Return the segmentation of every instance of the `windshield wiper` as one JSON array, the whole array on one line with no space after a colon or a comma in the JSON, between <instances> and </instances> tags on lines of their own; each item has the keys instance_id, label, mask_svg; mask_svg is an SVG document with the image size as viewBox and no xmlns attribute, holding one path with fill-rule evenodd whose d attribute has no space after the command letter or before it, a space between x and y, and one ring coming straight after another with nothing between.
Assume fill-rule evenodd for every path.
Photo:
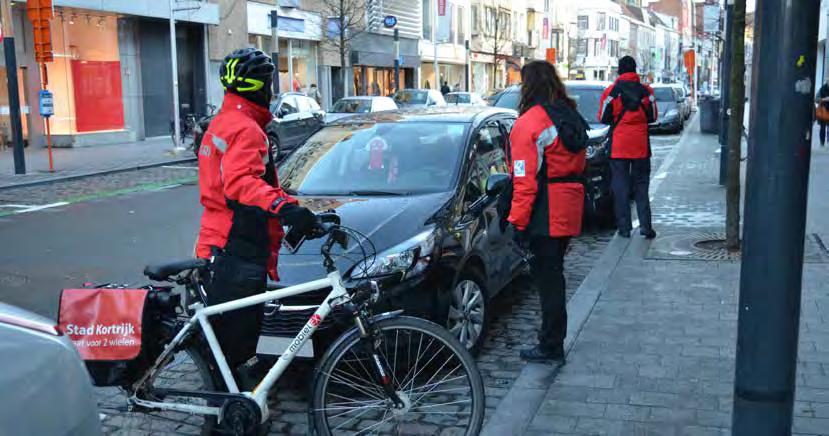
<instances>
[{"instance_id":1,"label":"windshield wiper","mask_svg":"<svg viewBox=\"0 0 829 436\"><path fill-rule=\"evenodd\" d=\"M377 190L355 190L353 191L349 191L347 195L352 196L404 196L411 194L408 192L396 192Z\"/></svg>"}]
</instances>

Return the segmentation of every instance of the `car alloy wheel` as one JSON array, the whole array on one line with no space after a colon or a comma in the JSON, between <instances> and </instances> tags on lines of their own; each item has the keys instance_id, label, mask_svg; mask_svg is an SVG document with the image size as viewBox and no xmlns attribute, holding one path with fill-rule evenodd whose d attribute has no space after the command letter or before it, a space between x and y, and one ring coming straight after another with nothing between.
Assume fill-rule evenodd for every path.
<instances>
[{"instance_id":1,"label":"car alloy wheel","mask_svg":"<svg viewBox=\"0 0 829 436\"><path fill-rule=\"evenodd\" d=\"M451 333L468 349L473 349L477 344L484 331L485 323L485 295L481 287L474 281L468 278L462 278L455 286L451 294L448 317L447 326Z\"/></svg>"}]
</instances>

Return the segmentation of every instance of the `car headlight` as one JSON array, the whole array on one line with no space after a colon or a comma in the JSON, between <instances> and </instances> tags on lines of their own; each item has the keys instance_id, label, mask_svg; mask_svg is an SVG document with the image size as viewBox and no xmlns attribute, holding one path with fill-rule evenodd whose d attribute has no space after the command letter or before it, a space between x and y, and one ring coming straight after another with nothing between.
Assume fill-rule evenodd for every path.
<instances>
[{"instance_id":1,"label":"car headlight","mask_svg":"<svg viewBox=\"0 0 829 436\"><path fill-rule=\"evenodd\" d=\"M670 109L672 110L668 110L665 115L665 118L673 118L678 117L678 111L675 109Z\"/></svg>"},{"instance_id":2,"label":"car headlight","mask_svg":"<svg viewBox=\"0 0 829 436\"><path fill-rule=\"evenodd\" d=\"M421 274L428 266L431 261L435 246L436 233L434 229L430 229L419 234L378 254L374 257L361 261L353 269L350 277L356 279L375 276L389 275L397 273L401 273L401 280Z\"/></svg>"},{"instance_id":3,"label":"car headlight","mask_svg":"<svg viewBox=\"0 0 829 436\"><path fill-rule=\"evenodd\" d=\"M604 143L596 143L598 144L588 145L586 149L586 158L591 159L604 152L605 148Z\"/></svg>"}]
</instances>

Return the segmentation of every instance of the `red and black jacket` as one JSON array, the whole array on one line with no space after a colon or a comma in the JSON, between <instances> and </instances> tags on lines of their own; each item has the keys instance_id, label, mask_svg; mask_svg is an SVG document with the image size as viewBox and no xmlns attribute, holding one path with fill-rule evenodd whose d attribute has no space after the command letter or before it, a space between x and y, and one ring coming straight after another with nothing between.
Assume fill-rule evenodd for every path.
<instances>
[{"instance_id":1,"label":"red and black jacket","mask_svg":"<svg viewBox=\"0 0 829 436\"><path fill-rule=\"evenodd\" d=\"M617 79L614 84L605 89L600 101L598 119L602 123L611 125L612 133L610 142L611 158L620 159L641 159L650 157L650 150L648 124L658 118L657 109L652 89L647 85L641 83L638 75L633 72L621 74Z\"/></svg>"},{"instance_id":2,"label":"red and black jacket","mask_svg":"<svg viewBox=\"0 0 829 436\"><path fill-rule=\"evenodd\" d=\"M200 201L204 208L195 254L202 258L210 258L213 247L223 249L226 253L267 267L272 279L277 280L276 270L278 253L284 232L275 215L284 204L297 202L281 189L277 179L274 162L263 127L274 118L268 109L257 105L233 93L226 93L221 110L211 123L204 136L199 152L199 175Z\"/></svg>"},{"instance_id":3,"label":"red and black jacket","mask_svg":"<svg viewBox=\"0 0 829 436\"><path fill-rule=\"evenodd\" d=\"M540 105L536 105L519 117L512 129L510 136L510 152L513 186L512 199L508 221L518 229L527 232L532 236L566 237L580 235L581 229L585 190L581 179L586 163L584 148L575 152L568 150L559 136L558 132L546 110Z\"/></svg>"}]
</instances>

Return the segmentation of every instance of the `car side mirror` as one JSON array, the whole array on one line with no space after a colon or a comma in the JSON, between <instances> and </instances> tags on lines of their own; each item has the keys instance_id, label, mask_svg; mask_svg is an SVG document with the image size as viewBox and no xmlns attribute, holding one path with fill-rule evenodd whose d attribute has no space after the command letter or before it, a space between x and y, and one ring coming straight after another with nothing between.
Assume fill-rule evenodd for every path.
<instances>
[{"instance_id":1,"label":"car side mirror","mask_svg":"<svg viewBox=\"0 0 829 436\"><path fill-rule=\"evenodd\" d=\"M494 197L498 195L507 185L511 177L507 174L501 173L496 173L491 175L487 178L486 185L486 194L490 197Z\"/></svg>"}]
</instances>

